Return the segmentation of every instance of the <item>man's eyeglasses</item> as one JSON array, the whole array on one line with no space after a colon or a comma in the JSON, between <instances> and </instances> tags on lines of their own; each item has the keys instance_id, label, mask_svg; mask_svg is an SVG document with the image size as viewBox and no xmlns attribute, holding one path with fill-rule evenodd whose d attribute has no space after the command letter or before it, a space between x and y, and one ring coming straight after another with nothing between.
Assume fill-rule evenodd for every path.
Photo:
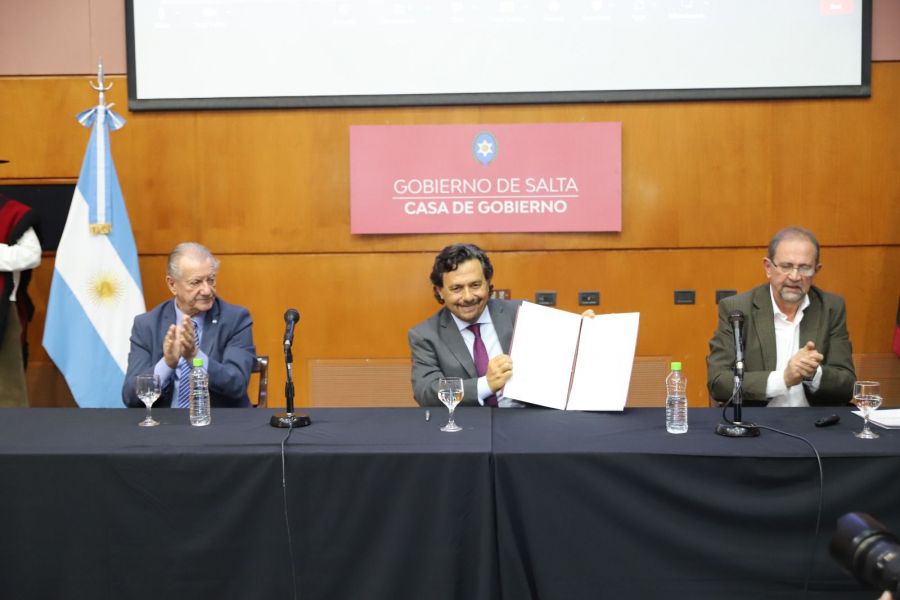
<instances>
[{"instance_id":1,"label":"man's eyeglasses","mask_svg":"<svg viewBox=\"0 0 900 600\"><path fill-rule=\"evenodd\" d=\"M791 274L795 269L799 275L805 277L810 277L815 274L816 270L815 266L805 265L794 265L790 263L786 263L780 264L772 262L773 265L777 268L780 273L787 275Z\"/></svg>"}]
</instances>

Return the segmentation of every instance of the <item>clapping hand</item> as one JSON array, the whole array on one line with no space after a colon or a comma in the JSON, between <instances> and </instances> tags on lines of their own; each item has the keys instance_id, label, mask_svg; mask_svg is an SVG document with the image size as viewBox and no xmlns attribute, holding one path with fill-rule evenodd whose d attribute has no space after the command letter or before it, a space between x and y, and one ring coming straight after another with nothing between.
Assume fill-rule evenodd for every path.
<instances>
[{"instance_id":1,"label":"clapping hand","mask_svg":"<svg viewBox=\"0 0 900 600\"><path fill-rule=\"evenodd\" d=\"M198 351L196 343L196 335L193 322L189 317L185 316L181 324L179 325L172 324L168 329L164 338L163 345L163 357L165 362L170 368L174 369L181 357L190 362L196 355Z\"/></svg>"},{"instance_id":2,"label":"clapping hand","mask_svg":"<svg viewBox=\"0 0 900 600\"><path fill-rule=\"evenodd\" d=\"M784 372L784 378L785 384L789 387L799 384L802 380L809 380L813 378L819 366L824 359L823 355L817 351L814 342L808 341L804 347L800 348L797 353L792 356Z\"/></svg>"}]
</instances>

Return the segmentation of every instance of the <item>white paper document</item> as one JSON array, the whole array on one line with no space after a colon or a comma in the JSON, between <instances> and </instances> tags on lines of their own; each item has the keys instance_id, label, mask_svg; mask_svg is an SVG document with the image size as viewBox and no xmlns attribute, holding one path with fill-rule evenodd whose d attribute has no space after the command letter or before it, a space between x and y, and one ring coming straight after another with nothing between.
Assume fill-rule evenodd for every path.
<instances>
[{"instance_id":1,"label":"white paper document","mask_svg":"<svg viewBox=\"0 0 900 600\"><path fill-rule=\"evenodd\" d=\"M610 314L584 318L577 314L534 304L524 301L518 310L510 355L513 363L513 374L503 390L504 396L520 401L563 410L622 411L626 403L639 325L639 313Z\"/></svg>"},{"instance_id":2,"label":"white paper document","mask_svg":"<svg viewBox=\"0 0 900 600\"><path fill-rule=\"evenodd\" d=\"M870 412L869 419L870 423L886 429L900 429L900 409L889 409L885 410L878 410ZM858 410L851 411L862 418L862 412Z\"/></svg>"}]
</instances>

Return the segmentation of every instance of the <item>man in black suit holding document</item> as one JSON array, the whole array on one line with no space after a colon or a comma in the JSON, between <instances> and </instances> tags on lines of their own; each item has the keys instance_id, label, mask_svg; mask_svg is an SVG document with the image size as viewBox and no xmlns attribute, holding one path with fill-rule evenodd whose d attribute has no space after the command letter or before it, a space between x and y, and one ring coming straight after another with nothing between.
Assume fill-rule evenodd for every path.
<instances>
[{"instance_id":1,"label":"man in black suit holding document","mask_svg":"<svg viewBox=\"0 0 900 600\"><path fill-rule=\"evenodd\" d=\"M473 244L455 244L445 248L436 256L430 277L435 297L443 307L434 315L410 330L408 336L412 359L412 382L415 399L420 406L442 406L437 396L438 380L442 377L462 377L464 385L464 395L461 405L476 406L520 406L517 402L505 398L499 393L511 376L513 366L509 354L516 314L520 301L491 300L493 267L486 253Z\"/></svg>"}]
</instances>

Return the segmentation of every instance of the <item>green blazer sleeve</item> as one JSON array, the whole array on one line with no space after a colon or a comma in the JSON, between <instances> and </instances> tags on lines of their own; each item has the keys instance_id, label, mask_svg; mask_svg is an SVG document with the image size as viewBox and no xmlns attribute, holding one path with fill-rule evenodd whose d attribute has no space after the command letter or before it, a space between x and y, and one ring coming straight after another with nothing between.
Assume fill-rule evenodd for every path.
<instances>
[{"instance_id":1,"label":"green blazer sleeve","mask_svg":"<svg viewBox=\"0 0 900 600\"><path fill-rule=\"evenodd\" d=\"M806 395L810 405L845 405L851 400L853 384L856 379L855 370L852 358L852 347L846 325L846 312L845 303L842 297L813 288L810 291L811 305L807 308L800 326L800 345L810 340L814 342L818 351L825 356L821 365L822 376L818 390L812 393L807 386Z\"/></svg>"}]
</instances>

